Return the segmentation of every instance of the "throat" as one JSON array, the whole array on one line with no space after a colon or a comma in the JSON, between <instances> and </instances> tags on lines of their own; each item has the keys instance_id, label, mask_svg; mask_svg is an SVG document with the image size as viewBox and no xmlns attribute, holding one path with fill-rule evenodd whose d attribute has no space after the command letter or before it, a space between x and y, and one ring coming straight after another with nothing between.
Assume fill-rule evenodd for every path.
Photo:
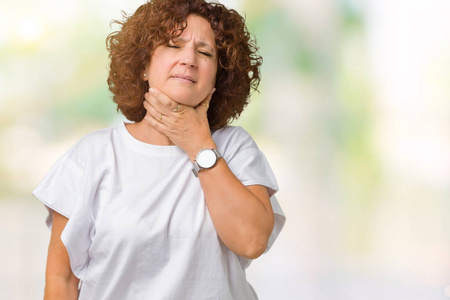
<instances>
[{"instance_id":1,"label":"throat","mask_svg":"<svg viewBox=\"0 0 450 300\"><path fill-rule=\"evenodd\" d=\"M153 127L143 121L135 123L130 123L126 124L126 128L131 135L136 139L142 142L149 144L163 146L167 146L174 145L170 139L165 135L157 130Z\"/></svg>"}]
</instances>

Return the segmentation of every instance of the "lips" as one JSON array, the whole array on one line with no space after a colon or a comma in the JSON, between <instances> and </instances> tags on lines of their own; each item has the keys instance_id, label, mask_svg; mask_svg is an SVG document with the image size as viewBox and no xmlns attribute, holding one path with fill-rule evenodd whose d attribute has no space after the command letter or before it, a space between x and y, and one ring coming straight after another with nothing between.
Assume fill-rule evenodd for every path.
<instances>
[{"instance_id":1,"label":"lips","mask_svg":"<svg viewBox=\"0 0 450 300\"><path fill-rule=\"evenodd\" d=\"M171 76L171 78L181 81L195 83L197 82L191 77L192 76L180 74L176 74L176 75Z\"/></svg>"}]
</instances>

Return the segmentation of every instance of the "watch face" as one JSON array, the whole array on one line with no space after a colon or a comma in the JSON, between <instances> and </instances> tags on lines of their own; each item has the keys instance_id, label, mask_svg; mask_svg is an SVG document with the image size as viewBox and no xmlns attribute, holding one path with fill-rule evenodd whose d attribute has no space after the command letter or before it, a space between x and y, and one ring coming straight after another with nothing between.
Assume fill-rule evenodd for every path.
<instances>
[{"instance_id":1,"label":"watch face","mask_svg":"<svg viewBox=\"0 0 450 300\"><path fill-rule=\"evenodd\" d=\"M196 161L201 168L211 168L216 163L217 159L216 155L213 150L209 149L202 149L198 154Z\"/></svg>"}]
</instances>

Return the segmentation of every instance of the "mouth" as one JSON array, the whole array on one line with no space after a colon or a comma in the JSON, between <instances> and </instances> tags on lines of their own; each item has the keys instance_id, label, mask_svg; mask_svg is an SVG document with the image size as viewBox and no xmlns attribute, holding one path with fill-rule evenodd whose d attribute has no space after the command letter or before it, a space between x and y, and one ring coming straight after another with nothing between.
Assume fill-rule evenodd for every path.
<instances>
[{"instance_id":1,"label":"mouth","mask_svg":"<svg viewBox=\"0 0 450 300\"><path fill-rule=\"evenodd\" d=\"M190 83L196 83L196 82L191 76L179 74L177 74L170 77L179 81Z\"/></svg>"}]
</instances>

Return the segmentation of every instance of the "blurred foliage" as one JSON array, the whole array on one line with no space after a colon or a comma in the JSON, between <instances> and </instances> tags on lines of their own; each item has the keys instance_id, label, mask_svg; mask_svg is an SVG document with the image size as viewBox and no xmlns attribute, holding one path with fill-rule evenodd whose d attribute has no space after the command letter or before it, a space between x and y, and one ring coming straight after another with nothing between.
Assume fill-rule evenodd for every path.
<instances>
[{"instance_id":1,"label":"blurred foliage","mask_svg":"<svg viewBox=\"0 0 450 300\"><path fill-rule=\"evenodd\" d=\"M244 2L243 10L249 12L245 16L247 26L252 35L256 40L259 52L263 59L263 64L261 68L261 83L259 87L260 93L254 93L251 97L251 103L242 114L242 118L234 122L235 125L241 125L254 134L260 133L264 128L265 117L269 115L267 101L274 101L265 96L267 88L273 83L274 77L278 72L285 73L298 73L311 78L317 75L318 63L318 56L305 36L300 26L287 17L286 10L282 7L270 1L262 1L250 0Z\"/></svg>"},{"instance_id":2,"label":"blurred foliage","mask_svg":"<svg viewBox=\"0 0 450 300\"><path fill-rule=\"evenodd\" d=\"M80 14L72 23L51 23L41 19L35 25L44 27L38 38L27 40L27 36L21 36L17 28L12 27L8 28L9 38L0 44L0 82L3 89L0 93L0 136L2 140L2 147L8 147L4 137L28 125L30 130L45 139L49 146L75 134L79 136L87 132L76 134L85 128L102 128L118 117L106 84L107 70L107 55L105 39L109 32L107 26L92 13ZM0 163L0 175L3 179L0 185L0 195L10 195L29 194L29 185L18 184L17 178L23 170L18 170L12 175L9 163L3 159ZM8 157L12 157L13 153L5 148ZM33 28L27 27L28 32L33 34ZM25 158L15 157L18 162ZM28 145L33 148L39 145ZM19 142L26 144L26 140Z\"/></svg>"},{"instance_id":3,"label":"blurred foliage","mask_svg":"<svg viewBox=\"0 0 450 300\"><path fill-rule=\"evenodd\" d=\"M315 171L320 175L314 180L323 181L321 185L331 184L337 187L336 193L330 201L337 201L341 203L344 216L342 230L341 250L347 252L365 252L369 250L370 224L375 202L376 192L381 180L379 166L373 143L373 93L369 76L367 51L364 40L366 33L364 12L353 1L345 0L336 2L336 27L332 33L321 31L314 32L301 21L293 19L286 8L274 1L246 1L245 11L252 11L247 16L247 23L250 30L256 37L264 61L262 69L261 95L254 96L250 109L245 112L244 125L255 132L263 128L264 116L270 116L270 112L266 112L268 99L264 97L267 86L283 78L275 78L273 74L298 74L299 82L299 94L311 90L315 92L308 95L307 105L319 112L317 123L311 123L309 131L314 133L313 140L305 140L301 147L309 147L318 151ZM334 143L326 146L333 149L334 156L320 157L324 146L322 138ZM292 136L292 141L305 139L299 136ZM293 135L301 131L292 128Z\"/></svg>"},{"instance_id":4,"label":"blurred foliage","mask_svg":"<svg viewBox=\"0 0 450 300\"><path fill-rule=\"evenodd\" d=\"M342 236L347 238L341 242L343 249L346 253L359 252L367 252L370 247L370 224L377 195L376 191L380 184L380 178L379 164L373 143L374 139L373 132L373 103L374 97L369 77L368 60L368 55L364 40L366 35L363 12L359 11L348 1L342 1L340 7L339 50L337 59L336 98L339 104L337 126L334 131L339 151L338 158L339 180L342 191L342 199L345 210L345 225L342 231Z\"/></svg>"},{"instance_id":5,"label":"blurred foliage","mask_svg":"<svg viewBox=\"0 0 450 300\"><path fill-rule=\"evenodd\" d=\"M285 10L276 7L268 11L261 11L261 14L248 19L248 26L253 29L254 34L258 37L258 43L263 50L261 53L264 59L266 69L272 71L277 69L290 70L304 74L315 75L318 67L317 58L311 44L308 43L304 33L299 25L291 22L287 15Z\"/></svg>"}]
</instances>

